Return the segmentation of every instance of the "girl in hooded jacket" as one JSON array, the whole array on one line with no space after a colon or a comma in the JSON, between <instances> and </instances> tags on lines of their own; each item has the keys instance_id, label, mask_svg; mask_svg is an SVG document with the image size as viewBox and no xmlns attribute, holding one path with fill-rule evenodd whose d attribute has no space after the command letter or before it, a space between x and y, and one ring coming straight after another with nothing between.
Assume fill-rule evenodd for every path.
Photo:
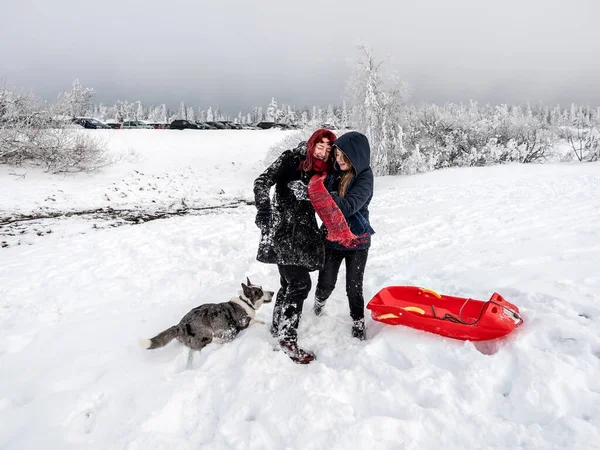
<instances>
[{"instance_id":1,"label":"girl in hooded jacket","mask_svg":"<svg viewBox=\"0 0 600 450\"><path fill-rule=\"evenodd\" d=\"M280 288L277 294L273 312L271 334L278 339L281 349L295 362L305 364L310 362L316 357L313 353L298 346L297 341L297 331L304 303L311 289L310 271L323 269L325 251L323 234L317 223L314 209L307 195L307 186L310 179L316 174L327 172L333 167L333 159L331 153L331 145L336 138L335 134L325 129L319 129L306 142L302 142L295 150L287 150L260 175L254 182L255 203L257 208L256 224L261 230L261 238L258 249L257 260L264 263L277 265L280 277ZM276 186L272 202L270 196L271 186Z\"/></svg>"},{"instance_id":2,"label":"girl in hooded jacket","mask_svg":"<svg viewBox=\"0 0 600 450\"><path fill-rule=\"evenodd\" d=\"M357 236L363 236L359 244L351 248L347 248L335 242L325 241L325 266L319 273L313 310L317 316L321 315L327 300L334 290L342 261L345 261L346 273L346 291L349 303L350 315L353 321L352 336L361 340L366 339L364 312L363 279L371 241L370 236L375 233L369 222L369 207L373 194L373 173L370 166L370 148L368 140L363 134L356 132L348 132L339 137L334 143L332 149L335 159L334 171L326 178L326 186L336 204L345 218L351 231Z\"/></svg>"}]
</instances>

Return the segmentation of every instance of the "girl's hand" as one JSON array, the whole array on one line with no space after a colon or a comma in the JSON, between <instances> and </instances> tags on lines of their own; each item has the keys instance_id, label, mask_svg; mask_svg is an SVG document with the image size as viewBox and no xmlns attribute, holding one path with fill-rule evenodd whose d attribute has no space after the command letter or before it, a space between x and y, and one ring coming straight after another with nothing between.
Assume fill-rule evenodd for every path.
<instances>
[{"instance_id":1,"label":"girl's hand","mask_svg":"<svg viewBox=\"0 0 600 450\"><path fill-rule=\"evenodd\" d=\"M308 189L307 185L300 180L289 181L288 186L293 193L296 199L300 201L305 200L309 200L308 195Z\"/></svg>"}]
</instances>

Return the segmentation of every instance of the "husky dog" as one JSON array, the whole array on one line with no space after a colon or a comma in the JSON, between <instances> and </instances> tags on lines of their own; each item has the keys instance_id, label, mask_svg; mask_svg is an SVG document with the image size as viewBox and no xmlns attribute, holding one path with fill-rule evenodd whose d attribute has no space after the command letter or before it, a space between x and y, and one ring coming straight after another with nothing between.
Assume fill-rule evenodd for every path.
<instances>
[{"instance_id":1,"label":"husky dog","mask_svg":"<svg viewBox=\"0 0 600 450\"><path fill-rule=\"evenodd\" d=\"M264 303L270 303L275 292L263 290L261 286L252 284L247 277L247 284L242 283L241 295L226 302L204 304L193 309L183 317L179 323L169 328L150 339L143 339L139 341L143 348L152 349L163 347L175 338L190 349L188 357L188 368L191 364L193 350L199 351L213 341L220 343L232 341L240 332L254 323L265 323L255 318L256 310Z\"/></svg>"}]
</instances>

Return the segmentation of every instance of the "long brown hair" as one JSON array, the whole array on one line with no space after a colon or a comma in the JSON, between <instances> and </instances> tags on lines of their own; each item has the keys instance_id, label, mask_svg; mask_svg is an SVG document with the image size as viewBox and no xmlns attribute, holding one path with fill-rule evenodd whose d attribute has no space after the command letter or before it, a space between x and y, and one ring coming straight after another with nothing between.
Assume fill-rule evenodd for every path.
<instances>
[{"instance_id":1,"label":"long brown hair","mask_svg":"<svg viewBox=\"0 0 600 450\"><path fill-rule=\"evenodd\" d=\"M338 188L338 195L343 198L345 195L349 184L351 180L353 175L354 167L350 161L347 157L339 147L334 147L337 157L337 152L340 152L344 161L350 167L346 170L342 172L344 173L340 177Z\"/></svg>"}]
</instances>

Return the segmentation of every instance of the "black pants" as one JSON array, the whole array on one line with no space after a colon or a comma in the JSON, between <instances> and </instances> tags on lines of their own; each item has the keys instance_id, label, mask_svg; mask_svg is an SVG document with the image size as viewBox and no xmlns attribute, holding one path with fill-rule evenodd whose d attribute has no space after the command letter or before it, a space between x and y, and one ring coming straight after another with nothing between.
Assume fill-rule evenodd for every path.
<instances>
[{"instance_id":1,"label":"black pants","mask_svg":"<svg viewBox=\"0 0 600 450\"><path fill-rule=\"evenodd\" d=\"M273 312L272 333L277 334L280 340L293 341L297 341L297 330L302 312L304 302L308 296L311 289L311 279L308 269L299 266L285 265L278 265L278 269L280 274L280 288L277 294Z\"/></svg>"},{"instance_id":2,"label":"black pants","mask_svg":"<svg viewBox=\"0 0 600 450\"><path fill-rule=\"evenodd\" d=\"M346 291L349 302L350 315L353 320L359 320L364 318L363 278L368 255L368 249L352 251L343 251L326 248L325 261L324 269L319 272L318 282L316 290L316 297L322 304L331 296L336 284L339 270L342 260L345 260L346 274Z\"/></svg>"}]
</instances>

